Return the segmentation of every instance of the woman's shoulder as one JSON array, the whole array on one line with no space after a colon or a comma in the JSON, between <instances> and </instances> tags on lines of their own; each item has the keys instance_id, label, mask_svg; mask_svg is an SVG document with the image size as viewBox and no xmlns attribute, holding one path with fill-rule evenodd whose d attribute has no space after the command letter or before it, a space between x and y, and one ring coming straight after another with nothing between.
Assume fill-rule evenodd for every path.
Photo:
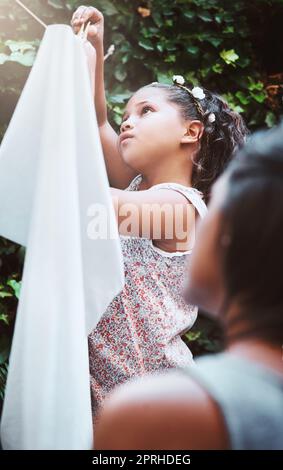
<instances>
[{"instance_id":1,"label":"woman's shoulder","mask_svg":"<svg viewBox=\"0 0 283 470\"><path fill-rule=\"evenodd\" d=\"M112 424L111 433L114 437L113 428L118 423L122 424L124 429L130 431L124 433L122 444L131 449L137 448L142 449L154 448L158 449L187 448L197 449L204 448L211 449L228 448L228 443L226 431L222 417L214 403L203 388L189 377L184 375L178 370L138 378L117 388L112 395L110 400L105 408L106 412L102 417L102 427L105 422L105 416ZM134 423L131 417L135 416Z\"/></svg>"}]
</instances>

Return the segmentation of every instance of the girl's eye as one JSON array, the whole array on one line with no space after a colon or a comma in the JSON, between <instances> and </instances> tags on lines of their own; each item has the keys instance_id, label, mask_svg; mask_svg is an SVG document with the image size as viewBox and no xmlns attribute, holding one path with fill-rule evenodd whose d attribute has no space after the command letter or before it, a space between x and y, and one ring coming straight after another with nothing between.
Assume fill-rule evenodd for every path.
<instances>
[{"instance_id":1,"label":"girl's eye","mask_svg":"<svg viewBox=\"0 0 283 470\"><path fill-rule=\"evenodd\" d=\"M152 111L152 108L148 106L144 106L142 109L142 113L143 115L145 110L149 110Z\"/></svg>"}]
</instances>

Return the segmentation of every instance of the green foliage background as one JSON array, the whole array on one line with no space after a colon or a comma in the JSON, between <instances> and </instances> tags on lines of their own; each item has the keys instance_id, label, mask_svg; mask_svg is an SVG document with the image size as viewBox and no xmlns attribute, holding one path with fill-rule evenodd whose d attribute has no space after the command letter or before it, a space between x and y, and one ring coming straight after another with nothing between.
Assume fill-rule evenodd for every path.
<instances>
[{"instance_id":1,"label":"green foliage background","mask_svg":"<svg viewBox=\"0 0 283 470\"><path fill-rule=\"evenodd\" d=\"M239 0L150 0L146 1L132 0L98 0L86 2L100 9L105 17L105 51L111 44L115 44L115 53L106 62L106 85L110 120L117 129L125 103L133 91L152 81L171 82L172 75L181 74L193 85L199 84L218 92L226 98L232 108L243 114L250 129L274 125L282 115L283 65L282 34L283 0L252 0L248 2ZM44 32L41 26L12 0L0 0L0 140L3 137L34 60ZM3 396L11 338L20 286L24 256L24 248L0 237L0 396ZM73 12L82 2L71 0L22 0L25 4L47 24L62 23L69 24ZM195 354L218 350L221 344L221 336L214 324L200 317L195 327L185 336Z\"/></svg>"}]
</instances>

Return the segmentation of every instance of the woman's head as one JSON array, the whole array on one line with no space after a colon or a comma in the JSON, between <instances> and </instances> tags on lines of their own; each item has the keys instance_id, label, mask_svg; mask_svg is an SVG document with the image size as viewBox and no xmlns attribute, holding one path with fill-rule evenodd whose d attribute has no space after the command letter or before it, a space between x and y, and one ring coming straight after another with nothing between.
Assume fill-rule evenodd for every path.
<instances>
[{"instance_id":1,"label":"woman's head","mask_svg":"<svg viewBox=\"0 0 283 470\"><path fill-rule=\"evenodd\" d=\"M283 229L283 126L271 131L258 133L250 141L238 154L225 173L214 186L208 215L199 228L197 241L191 261L190 272L190 282L187 293L187 299L205 309L222 315L227 322L228 329L242 324L244 333L257 335L270 340L282 342L283 332L283 251L282 247ZM234 314L226 316L229 311Z\"/></svg>"},{"instance_id":2,"label":"woman's head","mask_svg":"<svg viewBox=\"0 0 283 470\"><path fill-rule=\"evenodd\" d=\"M133 153L137 156L137 162L142 154L146 160L147 156L152 163L158 160L162 163L162 157L167 155L172 160L181 147L192 169L192 185L204 193L206 199L209 198L211 186L223 170L236 149L244 143L247 133L247 129L240 115L232 111L224 100L217 95L203 88L205 99L194 99L189 92L175 84L168 85L155 82L140 89L129 101L125 117L130 120L130 111L134 112L134 105L144 97L158 106L158 113L147 121L148 126L146 136L147 144L143 141L145 153L143 154L140 147L132 145L134 141L125 143L122 153L127 161L127 151L130 164ZM121 126L122 131L131 131L128 119ZM133 114L132 118L133 134L135 131L135 123L141 123ZM215 118L213 123L210 118L214 114ZM136 130L139 138L139 125ZM201 106L202 113L198 112Z\"/></svg>"}]
</instances>

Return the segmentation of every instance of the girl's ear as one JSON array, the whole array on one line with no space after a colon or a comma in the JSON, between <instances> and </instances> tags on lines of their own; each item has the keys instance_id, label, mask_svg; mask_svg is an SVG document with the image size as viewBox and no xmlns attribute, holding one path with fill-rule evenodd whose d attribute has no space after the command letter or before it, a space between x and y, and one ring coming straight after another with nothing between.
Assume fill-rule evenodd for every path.
<instances>
[{"instance_id":1,"label":"girl's ear","mask_svg":"<svg viewBox=\"0 0 283 470\"><path fill-rule=\"evenodd\" d=\"M198 142L201 138L203 134L204 128L204 126L202 122L198 120L194 120L192 121L188 121L185 130L184 134L181 140L181 143L193 143Z\"/></svg>"}]
</instances>

